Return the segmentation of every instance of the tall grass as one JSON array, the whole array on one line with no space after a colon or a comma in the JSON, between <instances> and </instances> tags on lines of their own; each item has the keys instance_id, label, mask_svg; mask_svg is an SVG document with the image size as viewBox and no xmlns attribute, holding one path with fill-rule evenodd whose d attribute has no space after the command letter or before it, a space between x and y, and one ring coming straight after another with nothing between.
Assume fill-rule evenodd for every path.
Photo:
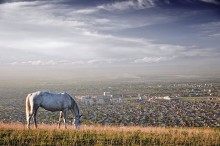
<instances>
[{"instance_id":1,"label":"tall grass","mask_svg":"<svg viewBox=\"0 0 220 146\"><path fill-rule=\"evenodd\" d=\"M220 145L220 128L173 128L151 127L145 127L131 126L127 127L113 126L102 126L98 125L94 126L83 126L78 130L74 129L72 126L68 126L68 130L63 128L59 129L54 125L39 125L38 129L33 128L33 127L29 130L25 128L22 124L18 123L12 124L8 124L0 123L0 145L98 145L133 145L163 145L170 146L178 145L197 146L216 146Z\"/></svg>"}]
</instances>

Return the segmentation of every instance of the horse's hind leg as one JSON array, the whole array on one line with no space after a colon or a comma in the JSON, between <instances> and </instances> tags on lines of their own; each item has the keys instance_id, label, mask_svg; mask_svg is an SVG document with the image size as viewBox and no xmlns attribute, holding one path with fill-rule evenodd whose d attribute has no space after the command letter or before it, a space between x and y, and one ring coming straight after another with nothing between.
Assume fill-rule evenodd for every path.
<instances>
[{"instance_id":1,"label":"horse's hind leg","mask_svg":"<svg viewBox=\"0 0 220 146\"><path fill-rule=\"evenodd\" d=\"M29 130L30 126L30 122L33 115L33 114L32 110L27 117L27 127Z\"/></svg>"},{"instance_id":2,"label":"horse's hind leg","mask_svg":"<svg viewBox=\"0 0 220 146\"><path fill-rule=\"evenodd\" d=\"M63 117L63 113L64 112L60 111L59 119L58 128L60 128L61 121Z\"/></svg>"},{"instance_id":3,"label":"horse's hind leg","mask_svg":"<svg viewBox=\"0 0 220 146\"><path fill-rule=\"evenodd\" d=\"M33 115L28 115L27 120L27 126L28 130L30 127L30 123L32 116Z\"/></svg>"},{"instance_id":4,"label":"horse's hind leg","mask_svg":"<svg viewBox=\"0 0 220 146\"><path fill-rule=\"evenodd\" d=\"M35 128L37 128L37 124L36 117L37 111L39 107L35 107L34 110L34 120Z\"/></svg>"},{"instance_id":5,"label":"horse's hind leg","mask_svg":"<svg viewBox=\"0 0 220 146\"><path fill-rule=\"evenodd\" d=\"M27 118L27 126L28 130L30 127L30 123L33 116L34 114L34 122L36 129L37 127L36 121L36 117L37 109L40 108L34 105L33 108L31 108L30 112Z\"/></svg>"}]
</instances>

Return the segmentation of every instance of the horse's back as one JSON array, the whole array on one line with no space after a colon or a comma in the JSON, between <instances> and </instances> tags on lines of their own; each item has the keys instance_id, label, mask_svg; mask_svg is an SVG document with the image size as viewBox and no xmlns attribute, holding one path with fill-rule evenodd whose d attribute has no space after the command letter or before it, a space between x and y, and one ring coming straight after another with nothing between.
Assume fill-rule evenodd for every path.
<instances>
[{"instance_id":1,"label":"horse's back","mask_svg":"<svg viewBox=\"0 0 220 146\"><path fill-rule=\"evenodd\" d=\"M71 99L70 99L71 97L66 93L54 93L42 91L39 91L32 93L32 98L33 102L37 104L39 106L47 110L52 111L60 111L66 108L70 108L71 106Z\"/></svg>"},{"instance_id":2,"label":"horse's back","mask_svg":"<svg viewBox=\"0 0 220 146\"><path fill-rule=\"evenodd\" d=\"M27 98L29 98L29 100L33 102L37 100L39 100L39 96L41 93L41 91L36 91L38 92L35 92L28 94Z\"/></svg>"}]
</instances>

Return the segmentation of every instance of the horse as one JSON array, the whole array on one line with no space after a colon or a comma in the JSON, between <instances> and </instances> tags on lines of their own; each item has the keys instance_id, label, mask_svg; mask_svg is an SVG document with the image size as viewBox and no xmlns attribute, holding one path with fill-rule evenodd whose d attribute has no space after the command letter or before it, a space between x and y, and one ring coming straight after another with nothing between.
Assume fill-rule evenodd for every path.
<instances>
[{"instance_id":1,"label":"horse","mask_svg":"<svg viewBox=\"0 0 220 146\"><path fill-rule=\"evenodd\" d=\"M27 95L26 102L26 113L27 127L29 130L30 126L30 122L33 116L35 127L36 129L37 127L36 116L38 108L41 107L45 109L46 110L54 112L56 111L60 111L59 121L58 126L59 129L60 127L62 117L63 118L65 129L66 127L67 111L70 110L75 117L73 121L73 123L77 129L80 127L80 119L81 115L79 115L79 109L77 104L75 101L69 94L65 93L53 93L49 92L37 91L38 92L31 93Z\"/></svg>"}]
</instances>

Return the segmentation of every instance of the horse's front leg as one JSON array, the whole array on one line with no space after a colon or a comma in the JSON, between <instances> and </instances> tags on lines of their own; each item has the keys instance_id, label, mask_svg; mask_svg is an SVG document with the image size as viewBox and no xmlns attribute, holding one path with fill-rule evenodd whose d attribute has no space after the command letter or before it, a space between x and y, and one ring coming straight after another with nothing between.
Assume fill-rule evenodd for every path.
<instances>
[{"instance_id":1,"label":"horse's front leg","mask_svg":"<svg viewBox=\"0 0 220 146\"><path fill-rule=\"evenodd\" d=\"M61 121L63 117L63 111L60 111L59 120L58 124L58 128L60 128Z\"/></svg>"},{"instance_id":2,"label":"horse's front leg","mask_svg":"<svg viewBox=\"0 0 220 146\"><path fill-rule=\"evenodd\" d=\"M63 118L65 129L68 128L66 126L67 114L68 109L64 109L63 112L63 117L65 118Z\"/></svg>"}]
</instances>

